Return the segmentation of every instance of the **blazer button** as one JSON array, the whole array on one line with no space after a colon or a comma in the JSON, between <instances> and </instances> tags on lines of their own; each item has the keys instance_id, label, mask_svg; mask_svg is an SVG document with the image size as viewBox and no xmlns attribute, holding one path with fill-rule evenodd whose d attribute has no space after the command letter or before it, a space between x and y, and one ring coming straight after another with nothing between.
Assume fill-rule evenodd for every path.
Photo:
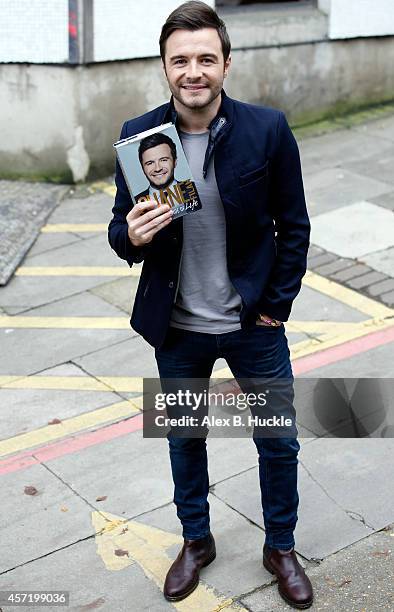
<instances>
[{"instance_id":1,"label":"blazer button","mask_svg":"<svg viewBox=\"0 0 394 612\"><path fill-rule=\"evenodd\" d=\"M168 287L169 285L169 287L171 290L174 286L174 282L172 281L170 281Z\"/></svg>"}]
</instances>

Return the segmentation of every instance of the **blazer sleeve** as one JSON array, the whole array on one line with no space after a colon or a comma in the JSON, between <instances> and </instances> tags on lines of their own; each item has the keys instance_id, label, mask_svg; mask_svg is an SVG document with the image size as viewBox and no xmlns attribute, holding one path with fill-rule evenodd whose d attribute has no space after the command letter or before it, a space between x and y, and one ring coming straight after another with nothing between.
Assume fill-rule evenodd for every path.
<instances>
[{"instance_id":1,"label":"blazer sleeve","mask_svg":"<svg viewBox=\"0 0 394 612\"><path fill-rule=\"evenodd\" d=\"M128 235L128 225L126 219L127 214L129 213L133 206L129 191L120 166L116 158L116 170L115 179L116 189L115 202L112 211L113 216L108 227L108 240L111 247L120 258L126 260L130 267L135 263L142 262L149 246L136 247L131 242ZM123 125L120 136L120 140L127 137L127 122Z\"/></svg>"},{"instance_id":2,"label":"blazer sleeve","mask_svg":"<svg viewBox=\"0 0 394 612\"><path fill-rule=\"evenodd\" d=\"M271 185L270 198L272 198L276 237L276 260L258 307L259 312L281 321L287 321L291 312L292 302L299 292L301 287L301 281L307 269L307 256L310 234L310 223L306 205L303 184L300 157L298 147L294 136L283 113L279 112L277 131L277 146L272 161Z\"/></svg>"}]
</instances>

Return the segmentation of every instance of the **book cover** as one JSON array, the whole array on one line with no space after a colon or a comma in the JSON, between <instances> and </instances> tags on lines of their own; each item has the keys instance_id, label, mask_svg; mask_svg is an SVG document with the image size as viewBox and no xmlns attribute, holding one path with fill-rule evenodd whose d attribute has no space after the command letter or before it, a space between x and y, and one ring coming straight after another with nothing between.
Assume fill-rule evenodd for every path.
<instances>
[{"instance_id":1,"label":"book cover","mask_svg":"<svg viewBox=\"0 0 394 612\"><path fill-rule=\"evenodd\" d=\"M119 162L134 204L149 199L154 199L158 205L169 204L173 210L173 219L195 211L201 209L201 203L193 177L174 124L168 123L119 141L114 144Z\"/></svg>"}]
</instances>

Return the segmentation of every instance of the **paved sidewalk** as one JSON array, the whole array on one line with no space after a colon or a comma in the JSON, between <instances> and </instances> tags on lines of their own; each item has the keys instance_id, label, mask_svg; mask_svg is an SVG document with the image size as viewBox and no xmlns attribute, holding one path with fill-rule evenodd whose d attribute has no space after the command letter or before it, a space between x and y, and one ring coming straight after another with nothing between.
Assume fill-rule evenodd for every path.
<instances>
[{"instance_id":1,"label":"paved sidewalk","mask_svg":"<svg viewBox=\"0 0 394 612\"><path fill-rule=\"evenodd\" d=\"M69 590L71 611L97 609L110 612L183 610L207 612L222 609L262 612L291 609L280 598L271 576L262 566L263 527L255 446L250 439L209 438L211 524L218 548L217 560L201 572L201 584L190 597L174 606L164 600L161 591L165 575L183 540L172 499L172 483L166 440L143 439L141 432L141 377L157 376L153 350L129 328L129 317L141 266L130 269L108 247L106 229L111 215L114 187L106 181L54 194L61 198L12 279L0 291L0 404L1 408L0 437L1 527L0 590ZM312 224L312 238L307 275L286 327L295 375L307 377L393 378L394 214L394 115L371 121L355 121L347 127L300 141L305 187ZM393 590L394 496L392 481L394 440L387 433L394 422L379 422L370 439L322 436L318 421L300 413L300 505L295 547L313 582L317 598L312 610L363 612L394 610ZM215 376L230 376L225 362L217 361ZM3 612L14 608L0 603Z\"/></svg>"}]
</instances>

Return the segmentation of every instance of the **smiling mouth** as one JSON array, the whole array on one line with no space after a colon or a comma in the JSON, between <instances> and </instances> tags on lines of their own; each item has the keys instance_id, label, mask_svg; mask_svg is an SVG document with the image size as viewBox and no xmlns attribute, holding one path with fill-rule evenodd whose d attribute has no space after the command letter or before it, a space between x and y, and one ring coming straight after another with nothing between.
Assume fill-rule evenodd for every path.
<instances>
[{"instance_id":1,"label":"smiling mouth","mask_svg":"<svg viewBox=\"0 0 394 612\"><path fill-rule=\"evenodd\" d=\"M208 87L205 85L183 85L182 88L192 91L199 91L206 88Z\"/></svg>"}]
</instances>

